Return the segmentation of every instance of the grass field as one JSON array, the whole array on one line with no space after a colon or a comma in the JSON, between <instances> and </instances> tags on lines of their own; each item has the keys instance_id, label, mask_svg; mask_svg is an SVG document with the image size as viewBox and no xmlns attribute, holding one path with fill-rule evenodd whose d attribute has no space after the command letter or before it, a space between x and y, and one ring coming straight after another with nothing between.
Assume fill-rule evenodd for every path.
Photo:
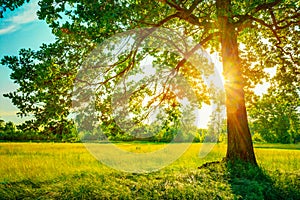
<instances>
[{"instance_id":1,"label":"grass field","mask_svg":"<svg viewBox=\"0 0 300 200\"><path fill-rule=\"evenodd\" d=\"M205 158L199 158L199 151L202 144L192 144L186 152L177 160L170 165L155 172L138 174L119 171L111 168L101 163L90 154L83 144L45 143L0 143L0 199L300 199L300 144L292 145L259 144L255 145L255 152L260 168L256 168L250 165L217 163L198 169L198 167L208 162L219 161L226 155L226 145L222 144L215 145L211 152ZM119 143L119 148L129 151L140 153L150 152L164 148L165 144L143 143Z\"/></svg>"}]
</instances>

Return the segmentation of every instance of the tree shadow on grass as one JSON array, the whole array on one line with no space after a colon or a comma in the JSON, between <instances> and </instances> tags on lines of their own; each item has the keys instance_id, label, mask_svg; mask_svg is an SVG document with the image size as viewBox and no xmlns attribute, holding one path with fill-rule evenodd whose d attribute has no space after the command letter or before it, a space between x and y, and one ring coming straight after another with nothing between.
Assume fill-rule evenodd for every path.
<instances>
[{"instance_id":1,"label":"tree shadow on grass","mask_svg":"<svg viewBox=\"0 0 300 200\"><path fill-rule=\"evenodd\" d=\"M283 172L275 171L267 171L257 166L254 166L248 163L245 163L240 161L236 161L235 163L228 162L225 164L226 168L225 168L227 176L228 182L229 183L233 193L240 199L290 199L294 200L300 199L300 174L294 173Z\"/></svg>"}]
</instances>

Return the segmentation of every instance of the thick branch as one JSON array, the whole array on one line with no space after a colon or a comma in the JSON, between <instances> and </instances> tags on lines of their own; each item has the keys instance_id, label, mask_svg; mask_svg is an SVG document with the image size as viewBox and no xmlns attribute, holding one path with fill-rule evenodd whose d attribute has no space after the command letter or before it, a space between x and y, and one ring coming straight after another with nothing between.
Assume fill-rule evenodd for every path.
<instances>
[{"instance_id":1,"label":"thick branch","mask_svg":"<svg viewBox=\"0 0 300 200\"><path fill-rule=\"evenodd\" d=\"M283 0L276 0L276 1L268 3L266 3L259 5L251 11L249 12L252 14L256 13L262 10L266 10L271 8L275 6L281 2Z\"/></svg>"},{"instance_id":2,"label":"thick branch","mask_svg":"<svg viewBox=\"0 0 300 200\"><path fill-rule=\"evenodd\" d=\"M273 11L274 10L270 9L270 14L272 19L273 25L274 26L276 30L284 29L292 25L293 24L300 24L300 20L296 21L292 21L293 18L294 19L299 19L300 15L300 13L298 13L292 16L284 18L283 20L277 21ZM283 23L285 22L287 23L283 26L279 26L278 24ZM290 22L288 22L286 21L291 20Z\"/></svg>"},{"instance_id":3,"label":"thick branch","mask_svg":"<svg viewBox=\"0 0 300 200\"><path fill-rule=\"evenodd\" d=\"M266 10L271 8L275 6L281 2L281 0L277 0L275 1L270 3L266 3L259 5L252 10L247 13L244 15L238 15L234 16L239 18L238 22L235 23L236 26L238 26L245 22L245 21L250 19L249 16L251 16L256 13L262 10Z\"/></svg>"},{"instance_id":4,"label":"thick branch","mask_svg":"<svg viewBox=\"0 0 300 200\"><path fill-rule=\"evenodd\" d=\"M166 2L169 6L175 9L176 9L177 13L177 17L186 21L190 23L191 24L202 27L206 27L207 26L211 27L212 25L213 24L206 21L205 20L201 21L194 15L191 13L196 9L197 5L203 0L195 0L189 9L186 9L181 7L177 4L173 2L167 1Z\"/></svg>"},{"instance_id":5,"label":"thick branch","mask_svg":"<svg viewBox=\"0 0 300 200\"><path fill-rule=\"evenodd\" d=\"M216 33L212 33L205 38L195 46L188 52L184 55L184 58L179 62L175 68L175 69L177 72L180 68L181 67L186 63L190 56L191 56L207 42L211 40L212 39L214 39L212 38L221 34L218 32L214 32Z\"/></svg>"},{"instance_id":6,"label":"thick branch","mask_svg":"<svg viewBox=\"0 0 300 200\"><path fill-rule=\"evenodd\" d=\"M177 12L176 13L171 15L167 17L155 24L154 23L150 23L143 21L139 21L140 23L154 27L159 27L163 25L172 19L177 18L175 17L179 17L179 14L181 13Z\"/></svg>"},{"instance_id":7,"label":"thick branch","mask_svg":"<svg viewBox=\"0 0 300 200\"><path fill-rule=\"evenodd\" d=\"M240 18L240 20L234 24L239 30L243 30L243 28L248 27L250 26L251 28L251 21L255 21L271 30L278 41L279 43L281 42L276 31L281 30L287 28L292 25L297 24L295 25L300 25L300 20L296 21L293 21L293 19L297 19L300 17L300 13L296 13L295 15L288 17L285 18L281 20L277 20L275 15L272 9L270 7L269 12L271 17L272 23L273 24L268 24L263 20L253 17L253 15L237 15L235 16ZM282 23L283 23L286 22L286 24L281 26L279 25ZM242 23L246 21L246 20L250 20L246 23Z\"/></svg>"},{"instance_id":8,"label":"thick branch","mask_svg":"<svg viewBox=\"0 0 300 200\"><path fill-rule=\"evenodd\" d=\"M276 28L277 30L277 26L278 27L276 18L272 9L270 9L270 12L269 10L272 20L273 24Z\"/></svg>"},{"instance_id":9,"label":"thick branch","mask_svg":"<svg viewBox=\"0 0 300 200\"><path fill-rule=\"evenodd\" d=\"M277 33L275 29L273 29L273 25L270 25L263 21L263 20L256 18L252 16L248 16L249 18L250 19L257 22L262 25L266 27L271 30L273 34L276 38L279 44L280 42L281 44L281 40Z\"/></svg>"}]
</instances>

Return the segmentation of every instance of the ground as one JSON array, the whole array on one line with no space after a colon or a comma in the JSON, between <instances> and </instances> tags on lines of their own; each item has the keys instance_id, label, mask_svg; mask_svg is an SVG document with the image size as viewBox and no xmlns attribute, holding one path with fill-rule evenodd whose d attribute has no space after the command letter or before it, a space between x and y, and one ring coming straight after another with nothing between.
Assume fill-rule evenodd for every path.
<instances>
[{"instance_id":1,"label":"ground","mask_svg":"<svg viewBox=\"0 0 300 200\"><path fill-rule=\"evenodd\" d=\"M226 145L222 144L215 145L212 151L205 158L199 158L199 150L202 144L192 144L188 150L177 160L172 164L158 171L149 173L131 173L118 171L102 164L89 153L83 144L31 143L0 143L0 199L121 199L300 199L300 145L275 145L267 144L255 145L255 151L259 165L259 168L238 162L234 163L217 162L207 165L202 164L214 161L221 161L226 151ZM165 144L145 143L122 143L118 146L128 151L135 151L141 153L163 148Z\"/></svg>"}]
</instances>

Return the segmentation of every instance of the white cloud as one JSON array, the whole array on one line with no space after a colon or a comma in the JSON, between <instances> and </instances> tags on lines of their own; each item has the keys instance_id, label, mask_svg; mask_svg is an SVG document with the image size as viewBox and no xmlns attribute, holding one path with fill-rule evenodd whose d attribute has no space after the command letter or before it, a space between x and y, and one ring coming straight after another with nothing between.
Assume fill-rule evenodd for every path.
<instances>
[{"instance_id":1,"label":"white cloud","mask_svg":"<svg viewBox=\"0 0 300 200\"><path fill-rule=\"evenodd\" d=\"M37 14L36 13L38 9L38 6L36 2L34 2L32 3L25 6L27 7L24 7L24 11L18 15L13 17L12 17L10 21L13 23L20 24L30 23L30 22L38 20Z\"/></svg>"},{"instance_id":2,"label":"white cloud","mask_svg":"<svg viewBox=\"0 0 300 200\"><path fill-rule=\"evenodd\" d=\"M5 26L1 26L0 29L0 35L7 34L15 31L20 28L23 24L25 24L38 20L37 14L36 13L38 9L38 6L37 1L33 1L29 3L10 13L15 16L13 16L6 19L5 18L4 25Z\"/></svg>"},{"instance_id":3,"label":"white cloud","mask_svg":"<svg viewBox=\"0 0 300 200\"><path fill-rule=\"evenodd\" d=\"M30 11L26 11L28 12L25 12L21 15L16 16L12 18L11 22L19 24L23 24L32 22L33 21L37 20L37 18L36 14L35 14Z\"/></svg>"},{"instance_id":4,"label":"white cloud","mask_svg":"<svg viewBox=\"0 0 300 200\"><path fill-rule=\"evenodd\" d=\"M15 25L12 25L6 28L0 29L0 35L7 34L15 31L17 28Z\"/></svg>"}]
</instances>

